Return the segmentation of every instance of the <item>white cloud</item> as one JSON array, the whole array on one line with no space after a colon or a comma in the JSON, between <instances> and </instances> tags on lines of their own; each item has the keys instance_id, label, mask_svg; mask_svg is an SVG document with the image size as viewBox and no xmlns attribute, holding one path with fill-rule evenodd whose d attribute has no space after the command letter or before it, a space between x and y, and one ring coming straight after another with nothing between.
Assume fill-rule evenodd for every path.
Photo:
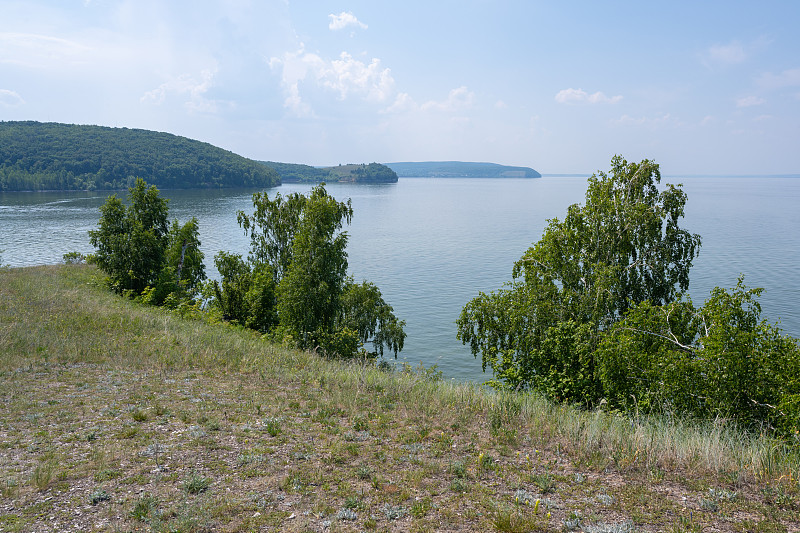
<instances>
[{"instance_id":1,"label":"white cloud","mask_svg":"<svg viewBox=\"0 0 800 533\"><path fill-rule=\"evenodd\" d=\"M613 104L619 102L624 98L620 95L609 97L601 92L597 92L589 94L581 89L568 88L558 92L555 97L556 102L563 104L581 104L586 103L591 104L608 103Z\"/></svg>"},{"instance_id":2,"label":"white cloud","mask_svg":"<svg viewBox=\"0 0 800 533\"><path fill-rule=\"evenodd\" d=\"M704 62L708 65L714 64L725 65L732 65L744 62L747 58L748 54L742 44L735 41L725 45L715 44L707 49L704 55Z\"/></svg>"},{"instance_id":3,"label":"white cloud","mask_svg":"<svg viewBox=\"0 0 800 533\"><path fill-rule=\"evenodd\" d=\"M741 108L762 105L766 101L760 97L754 96L746 96L748 97L743 97L736 100L736 106Z\"/></svg>"},{"instance_id":4,"label":"white cloud","mask_svg":"<svg viewBox=\"0 0 800 533\"><path fill-rule=\"evenodd\" d=\"M15 108L25 104L24 100L19 94L14 91L9 90L5 89L0 89L0 106L8 108Z\"/></svg>"},{"instance_id":5,"label":"white cloud","mask_svg":"<svg viewBox=\"0 0 800 533\"><path fill-rule=\"evenodd\" d=\"M462 86L450 91L447 98L442 101L429 101L421 105L421 109L425 111L434 110L432 111L452 112L470 108L474 105L475 96L473 92L469 91L466 86Z\"/></svg>"},{"instance_id":6,"label":"white cloud","mask_svg":"<svg viewBox=\"0 0 800 533\"><path fill-rule=\"evenodd\" d=\"M162 105L170 94L188 97L183 104L190 111L209 113L216 113L219 109L219 104L224 102L206 98L206 94L213 84L213 79L216 73L216 69L205 69L200 72L199 78L188 74L184 74L163 83L157 88L147 92L140 98L141 102Z\"/></svg>"},{"instance_id":7,"label":"white cloud","mask_svg":"<svg viewBox=\"0 0 800 533\"><path fill-rule=\"evenodd\" d=\"M336 92L341 100L345 100L354 94L367 101L381 103L389 101L394 95L394 81L390 69L382 67L380 60L374 57L368 64L354 58L348 52L342 52L337 60L326 60L317 54L306 52L302 45L298 51L284 54L282 58L272 57L268 62L272 69L281 71L282 85L286 94L284 107L292 110L299 116L313 116L313 109L303 100L300 89L300 82L310 81L323 88Z\"/></svg>"},{"instance_id":8,"label":"white cloud","mask_svg":"<svg viewBox=\"0 0 800 533\"><path fill-rule=\"evenodd\" d=\"M791 69L785 70L778 74L768 73L762 74L757 81L760 86L766 89L774 90L775 89L781 89L787 87L795 87L800 86L800 68Z\"/></svg>"},{"instance_id":9,"label":"white cloud","mask_svg":"<svg viewBox=\"0 0 800 533\"><path fill-rule=\"evenodd\" d=\"M90 48L74 41L50 36L30 33L0 33L0 63L13 64L31 68L63 68L70 64L85 61Z\"/></svg>"},{"instance_id":10,"label":"white cloud","mask_svg":"<svg viewBox=\"0 0 800 533\"><path fill-rule=\"evenodd\" d=\"M381 112L385 114L399 114L417 110L418 106L411 96L408 93L402 92L397 94L393 103Z\"/></svg>"},{"instance_id":11,"label":"white cloud","mask_svg":"<svg viewBox=\"0 0 800 533\"><path fill-rule=\"evenodd\" d=\"M350 27L365 29L368 29L367 25L361 22L350 12L343 12L338 15L332 14L327 15L330 17L329 29L333 31L341 30Z\"/></svg>"},{"instance_id":12,"label":"white cloud","mask_svg":"<svg viewBox=\"0 0 800 533\"><path fill-rule=\"evenodd\" d=\"M668 113L653 117L632 117L627 114L612 122L615 124L621 126L630 126L637 127L646 126L650 128L676 127L680 127L684 125L680 120L672 116ZM701 123L702 124L706 124L711 120L711 117L705 117Z\"/></svg>"},{"instance_id":13,"label":"white cloud","mask_svg":"<svg viewBox=\"0 0 800 533\"><path fill-rule=\"evenodd\" d=\"M342 52L339 59L331 61L320 77L324 86L338 92L343 101L351 91L364 95L368 100L381 102L386 101L394 92L394 80L391 75L390 69L381 67L380 60L376 58L372 59L369 65L355 59L346 52Z\"/></svg>"}]
</instances>

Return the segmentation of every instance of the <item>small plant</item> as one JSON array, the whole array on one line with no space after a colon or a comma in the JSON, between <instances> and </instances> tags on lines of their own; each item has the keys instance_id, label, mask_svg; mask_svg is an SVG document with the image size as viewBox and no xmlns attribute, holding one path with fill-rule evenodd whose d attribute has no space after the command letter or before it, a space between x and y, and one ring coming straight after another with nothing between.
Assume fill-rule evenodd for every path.
<instances>
[{"instance_id":1,"label":"small plant","mask_svg":"<svg viewBox=\"0 0 800 533\"><path fill-rule=\"evenodd\" d=\"M143 411L138 408L135 408L135 409L131 411L131 415L134 421L141 423L141 422L145 422L148 420L148 416L146 412Z\"/></svg>"},{"instance_id":2,"label":"small plant","mask_svg":"<svg viewBox=\"0 0 800 533\"><path fill-rule=\"evenodd\" d=\"M209 487L211 483L211 479L203 477L193 471L183 482L183 489L189 494L198 494L206 491Z\"/></svg>"},{"instance_id":3,"label":"small plant","mask_svg":"<svg viewBox=\"0 0 800 533\"><path fill-rule=\"evenodd\" d=\"M518 504L525 505L532 505L537 501L534 495L523 489L518 489L514 495L514 502Z\"/></svg>"},{"instance_id":4,"label":"small plant","mask_svg":"<svg viewBox=\"0 0 800 533\"><path fill-rule=\"evenodd\" d=\"M527 516L521 513L518 509L508 508L504 508L496 511L493 518L493 524L496 531L508 532L511 533L541 530L541 525L538 518L535 515L531 516Z\"/></svg>"},{"instance_id":5,"label":"small plant","mask_svg":"<svg viewBox=\"0 0 800 533\"><path fill-rule=\"evenodd\" d=\"M91 493L90 497L90 501L91 505L96 505L104 501L109 501L112 497L103 489L97 489Z\"/></svg>"},{"instance_id":6,"label":"small plant","mask_svg":"<svg viewBox=\"0 0 800 533\"><path fill-rule=\"evenodd\" d=\"M158 516L158 502L156 498L149 494L143 494L136 502L130 514L132 518L138 521L145 522L152 518Z\"/></svg>"},{"instance_id":7,"label":"small plant","mask_svg":"<svg viewBox=\"0 0 800 533\"><path fill-rule=\"evenodd\" d=\"M411 506L410 513L412 516L419 519L425 517L431 508L432 504L430 497L425 497L419 500L418 500Z\"/></svg>"},{"instance_id":8,"label":"small plant","mask_svg":"<svg viewBox=\"0 0 800 533\"><path fill-rule=\"evenodd\" d=\"M394 506L387 503L383 506L382 511L387 520L396 520L405 516L407 513L406 509L400 506Z\"/></svg>"},{"instance_id":9,"label":"small plant","mask_svg":"<svg viewBox=\"0 0 800 533\"><path fill-rule=\"evenodd\" d=\"M457 477L452 480L450 486L450 490L453 492L462 493L467 492L468 486L466 482L462 479Z\"/></svg>"},{"instance_id":10,"label":"small plant","mask_svg":"<svg viewBox=\"0 0 800 533\"><path fill-rule=\"evenodd\" d=\"M582 517L577 512L573 511L563 520L563 530L568 531L574 531L578 530L582 528Z\"/></svg>"},{"instance_id":11,"label":"small plant","mask_svg":"<svg viewBox=\"0 0 800 533\"><path fill-rule=\"evenodd\" d=\"M700 509L715 513L719 510L719 506L716 500L709 498L700 498L699 505Z\"/></svg>"},{"instance_id":12,"label":"small plant","mask_svg":"<svg viewBox=\"0 0 800 533\"><path fill-rule=\"evenodd\" d=\"M369 428L367 421L362 417L360 416L355 418L353 425L353 429L356 431L367 431Z\"/></svg>"},{"instance_id":13,"label":"small plant","mask_svg":"<svg viewBox=\"0 0 800 533\"><path fill-rule=\"evenodd\" d=\"M7 478L0 489L3 497L10 498L14 497L17 492L18 486L17 479Z\"/></svg>"},{"instance_id":14,"label":"small plant","mask_svg":"<svg viewBox=\"0 0 800 533\"><path fill-rule=\"evenodd\" d=\"M337 513L336 517L338 520L349 521L355 521L358 517L356 512L349 508L341 508Z\"/></svg>"},{"instance_id":15,"label":"small plant","mask_svg":"<svg viewBox=\"0 0 800 533\"><path fill-rule=\"evenodd\" d=\"M617 524L608 524L601 522L592 526L585 527L585 531L588 533L632 533L636 530L633 521L627 520Z\"/></svg>"},{"instance_id":16,"label":"small plant","mask_svg":"<svg viewBox=\"0 0 800 533\"><path fill-rule=\"evenodd\" d=\"M276 437L282 433L282 427L283 419L279 417L271 417L264 420L265 431L272 437Z\"/></svg>"},{"instance_id":17,"label":"small plant","mask_svg":"<svg viewBox=\"0 0 800 533\"><path fill-rule=\"evenodd\" d=\"M541 474L535 474L530 477L532 481L540 490L544 494L554 492L556 485L554 478L548 473Z\"/></svg>"},{"instance_id":18,"label":"small plant","mask_svg":"<svg viewBox=\"0 0 800 533\"><path fill-rule=\"evenodd\" d=\"M479 470L489 470L493 468L495 459L491 455L482 453L478 455L477 464Z\"/></svg>"},{"instance_id":19,"label":"small plant","mask_svg":"<svg viewBox=\"0 0 800 533\"><path fill-rule=\"evenodd\" d=\"M54 460L48 460L38 464L35 466L31 476L31 480L34 486L41 492L45 491L50 485L53 478L56 464Z\"/></svg>"},{"instance_id":20,"label":"small plant","mask_svg":"<svg viewBox=\"0 0 800 533\"><path fill-rule=\"evenodd\" d=\"M369 465L363 465L358 468L357 473L357 477L362 480L366 481L371 479L372 473L371 469Z\"/></svg>"},{"instance_id":21,"label":"small plant","mask_svg":"<svg viewBox=\"0 0 800 533\"><path fill-rule=\"evenodd\" d=\"M615 499L611 496L606 494L601 494L596 497L596 500L600 503L605 506L609 506L613 504Z\"/></svg>"}]
</instances>

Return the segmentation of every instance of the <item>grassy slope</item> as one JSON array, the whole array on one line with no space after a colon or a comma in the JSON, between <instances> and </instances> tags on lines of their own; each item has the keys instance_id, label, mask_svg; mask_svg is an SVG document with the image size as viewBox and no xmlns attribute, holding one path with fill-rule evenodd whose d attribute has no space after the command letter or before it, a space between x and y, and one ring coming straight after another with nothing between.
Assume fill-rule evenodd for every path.
<instances>
[{"instance_id":1,"label":"grassy slope","mask_svg":"<svg viewBox=\"0 0 800 533\"><path fill-rule=\"evenodd\" d=\"M496 395L469 385L435 382L427 372L381 372L371 368L327 362L312 355L275 347L249 333L178 316L120 299L100 288L92 267L67 266L0 270L0 531L90 530L101 531L464 531L627 530L668 531L798 531L799 527L798 451L787 450L765 439L746 439L718 424L700 429L661 420L635 423L602 412L584 413L531 396Z\"/></svg>"}]
</instances>

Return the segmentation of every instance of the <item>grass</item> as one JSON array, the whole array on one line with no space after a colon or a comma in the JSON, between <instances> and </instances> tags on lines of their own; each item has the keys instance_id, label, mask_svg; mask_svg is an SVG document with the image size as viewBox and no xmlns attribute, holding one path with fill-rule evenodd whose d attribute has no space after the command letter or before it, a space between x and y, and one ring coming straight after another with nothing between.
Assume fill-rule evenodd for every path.
<instances>
[{"instance_id":1,"label":"grass","mask_svg":"<svg viewBox=\"0 0 800 533\"><path fill-rule=\"evenodd\" d=\"M373 367L327 361L310 354L271 345L251 332L135 304L104 291L92 267L74 265L0 270L0 531L69 530L118 531L426 531L443 528L463 531L794 531L800 528L799 454L797 448L757 435L743 435L722 420L698 423L666 416L631 420L611 413L582 411L529 394L498 394L475 385L440 381L436 372L406 368L389 373Z\"/></svg>"}]
</instances>

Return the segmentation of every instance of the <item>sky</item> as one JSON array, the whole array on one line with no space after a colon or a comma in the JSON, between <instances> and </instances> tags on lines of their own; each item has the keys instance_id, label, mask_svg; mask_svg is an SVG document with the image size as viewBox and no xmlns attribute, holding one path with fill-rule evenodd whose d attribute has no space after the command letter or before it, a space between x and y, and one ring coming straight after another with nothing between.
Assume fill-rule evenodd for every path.
<instances>
[{"instance_id":1,"label":"sky","mask_svg":"<svg viewBox=\"0 0 800 533\"><path fill-rule=\"evenodd\" d=\"M354 163L447 160L480 161L531 167L543 173L590 173L607 169L615 153L631 161L654 159L665 175L746 175L800 174L800 1L642 1L437 0L390 2L375 0L0 0L0 120L28 120L150 129L201 140L253 159L319 165Z\"/></svg>"}]
</instances>

